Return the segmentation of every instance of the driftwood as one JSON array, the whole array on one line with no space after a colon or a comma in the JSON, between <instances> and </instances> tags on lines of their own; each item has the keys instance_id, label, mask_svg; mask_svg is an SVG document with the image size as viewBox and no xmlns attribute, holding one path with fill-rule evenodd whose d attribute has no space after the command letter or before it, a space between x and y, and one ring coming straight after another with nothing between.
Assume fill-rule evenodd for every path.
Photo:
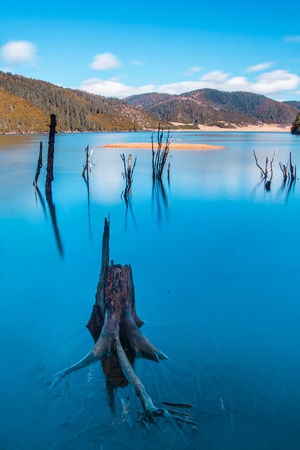
<instances>
[{"instance_id":1,"label":"driftwood","mask_svg":"<svg viewBox=\"0 0 300 450\"><path fill-rule=\"evenodd\" d=\"M141 381L135 373L133 368L135 357L141 357L158 362L168 358L141 333L140 329L144 322L138 316L136 312L134 286L132 272L130 265L109 264L109 243L110 225L109 220L105 219L102 243L102 265L93 310L87 326L95 342L94 347L85 357L75 364L56 374L52 387L68 374L85 367L97 361L101 360L103 370L106 377L106 384L111 407L114 407L113 394L116 388L125 386L129 383L133 385L143 407L143 413L140 417L142 424L153 423L154 417L164 417L171 426L178 429L183 422L193 425L189 415L156 407Z\"/></svg>"}]
</instances>

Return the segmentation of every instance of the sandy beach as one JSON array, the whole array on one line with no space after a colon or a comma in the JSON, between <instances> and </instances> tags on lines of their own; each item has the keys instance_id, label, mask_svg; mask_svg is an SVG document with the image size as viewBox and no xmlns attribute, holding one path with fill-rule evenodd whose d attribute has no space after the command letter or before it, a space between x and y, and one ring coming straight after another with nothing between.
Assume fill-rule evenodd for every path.
<instances>
[{"instance_id":1,"label":"sandy beach","mask_svg":"<svg viewBox=\"0 0 300 450\"><path fill-rule=\"evenodd\" d=\"M221 150L225 148L224 146L216 146L204 144L182 144L171 142L170 147L169 145L170 150ZM118 148L141 149L152 149L152 144L150 143L137 142L133 143L118 143L106 144L101 147L108 148ZM154 144L154 150L157 150L157 148Z\"/></svg>"},{"instance_id":2,"label":"sandy beach","mask_svg":"<svg viewBox=\"0 0 300 450\"><path fill-rule=\"evenodd\" d=\"M216 126L212 127L203 125L200 125L198 129L196 128L189 131L209 132L209 131L216 132L290 132L291 125L285 125L275 124L271 125L265 124L261 124L259 125L249 125L244 127L228 128L221 128ZM179 127L184 124L173 122L173 126ZM189 130L179 129L179 128L171 132L182 131L187 131Z\"/></svg>"}]
</instances>

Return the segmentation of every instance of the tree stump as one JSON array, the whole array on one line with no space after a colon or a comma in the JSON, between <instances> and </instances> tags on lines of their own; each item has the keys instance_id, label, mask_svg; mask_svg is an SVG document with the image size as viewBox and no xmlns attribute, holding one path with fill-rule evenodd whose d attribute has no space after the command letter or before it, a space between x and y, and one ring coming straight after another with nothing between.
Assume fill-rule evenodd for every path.
<instances>
[{"instance_id":1,"label":"tree stump","mask_svg":"<svg viewBox=\"0 0 300 450\"><path fill-rule=\"evenodd\" d=\"M58 373L52 383L52 387L58 383L64 376L97 361L101 360L103 370L106 377L106 383L110 406L114 407L113 393L116 388L125 386L129 383L133 385L136 393L142 404L144 412L140 420L144 424L148 422L153 423L153 417L163 417L175 429L179 428L181 423L195 425L191 420L189 415L156 407L141 381L134 372L134 361L136 357L146 358L157 362L168 358L141 333L140 329L144 322L138 316L136 311L134 285L131 266L109 263L109 220L105 219L102 243L102 265L93 310L87 326L95 342L94 347L82 360Z\"/></svg>"}]
</instances>

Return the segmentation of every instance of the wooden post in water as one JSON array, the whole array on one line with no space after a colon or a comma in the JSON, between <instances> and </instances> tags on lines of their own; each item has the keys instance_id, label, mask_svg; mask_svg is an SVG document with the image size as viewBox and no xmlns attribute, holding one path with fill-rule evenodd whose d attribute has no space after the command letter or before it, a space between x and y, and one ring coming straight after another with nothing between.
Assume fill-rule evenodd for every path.
<instances>
[{"instance_id":1,"label":"wooden post in water","mask_svg":"<svg viewBox=\"0 0 300 450\"><path fill-rule=\"evenodd\" d=\"M50 128L49 134L48 151L47 167L46 186L45 184L46 195L52 192L51 184L54 178L53 174L54 152L55 135L56 131L56 116L55 114L51 114L50 119L51 117L51 121L49 126Z\"/></svg>"}]
</instances>

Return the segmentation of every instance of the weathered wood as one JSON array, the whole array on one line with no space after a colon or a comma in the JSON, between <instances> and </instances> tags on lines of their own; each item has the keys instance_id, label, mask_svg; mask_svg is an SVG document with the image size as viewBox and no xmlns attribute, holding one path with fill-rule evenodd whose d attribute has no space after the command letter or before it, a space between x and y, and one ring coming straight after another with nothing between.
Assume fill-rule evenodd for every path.
<instances>
[{"instance_id":1,"label":"weathered wood","mask_svg":"<svg viewBox=\"0 0 300 450\"><path fill-rule=\"evenodd\" d=\"M127 160L127 164L124 153L120 155L123 162L124 169L123 176L124 180L125 178L125 188L123 193L122 191L122 194L126 203L127 204L128 204L133 180L133 175L136 163L137 158L136 157L132 165L132 154L129 154Z\"/></svg>"},{"instance_id":2,"label":"weathered wood","mask_svg":"<svg viewBox=\"0 0 300 450\"><path fill-rule=\"evenodd\" d=\"M116 351L116 341L126 342L135 356L149 359L157 361L168 358L158 349L141 333L140 328L144 322L137 316L135 304L135 298L132 271L130 265L121 266L112 262L109 266L109 222L106 218L104 228L102 243L102 263L94 307L87 326L95 342L93 349L81 360L77 363L67 368L56 376L54 384L67 374L86 366L94 362L112 354Z\"/></svg>"},{"instance_id":3,"label":"weathered wood","mask_svg":"<svg viewBox=\"0 0 300 450\"><path fill-rule=\"evenodd\" d=\"M273 164L275 157L276 153L276 149L273 154L273 156L270 163L270 170L271 174L269 180L267 179L268 177L268 165L269 163L268 156L266 156L265 167L265 169L264 169L259 165L257 156L256 155L255 151L253 151L253 153L257 167L260 169L261 175L265 183L265 189L269 192L271 188L271 184L273 176Z\"/></svg>"},{"instance_id":4,"label":"weathered wood","mask_svg":"<svg viewBox=\"0 0 300 450\"><path fill-rule=\"evenodd\" d=\"M140 328L144 323L138 316L136 311L134 287L131 266L127 265L123 266L119 264L109 263L109 220L105 219L102 243L102 262L100 275L92 313L87 326L95 342L94 347L82 360L58 373L52 383L52 387L66 375L101 359L104 373L106 377L106 383L110 407L114 407L113 392L118 387L123 387L129 383L133 385L143 407L144 413L141 417L141 421L145 423L153 421L153 417L164 417L171 427L177 429L178 423L183 422L193 424L190 420L188 415L183 414L156 407L141 381L135 373L133 368L135 357L146 358L157 362L168 358L141 333Z\"/></svg>"},{"instance_id":5,"label":"weathered wood","mask_svg":"<svg viewBox=\"0 0 300 450\"><path fill-rule=\"evenodd\" d=\"M47 167L46 184L45 186L46 194L52 191L52 182L54 179L53 171L54 159L54 147L55 139L56 127L57 123L56 120L56 116L55 114L51 114L50 119L51 119L49 127L50 128L49 133L48 152L47 163Z\"/></svg>"},{"instance_id":6,"label":"weathered wood","mask_svg":"<svg viewBox=\"0 0 300 450\"><path fill-rule=\"evenodd\" d=\"M93 153L93 150L89 151L89 146L88 144L85 150L86 154L86 160L83 169L82 175L84 179L88 182L89 176L89 172L91 172L92 163L91 162L92 157Z\"/></svg>"},{"instance_id":7,"label":"weathered wood","mask_svg":"<svg viewBox=\"0 0 300 450\"><path fill-rule=\"evenodd\" d=\"M158 149L154 150L154 132L151 137L152 157L152 174L153 180L158 179L156 180L161 180L163 172L167 159L169 152L170 146L172 139L170 136L170 131L168 131L165 139L165 143L163 146L164 130L159 124L157 132L157 148ZM170 174L170 165L169 163L168 178Z\"/></svg>"}]
</instances>

